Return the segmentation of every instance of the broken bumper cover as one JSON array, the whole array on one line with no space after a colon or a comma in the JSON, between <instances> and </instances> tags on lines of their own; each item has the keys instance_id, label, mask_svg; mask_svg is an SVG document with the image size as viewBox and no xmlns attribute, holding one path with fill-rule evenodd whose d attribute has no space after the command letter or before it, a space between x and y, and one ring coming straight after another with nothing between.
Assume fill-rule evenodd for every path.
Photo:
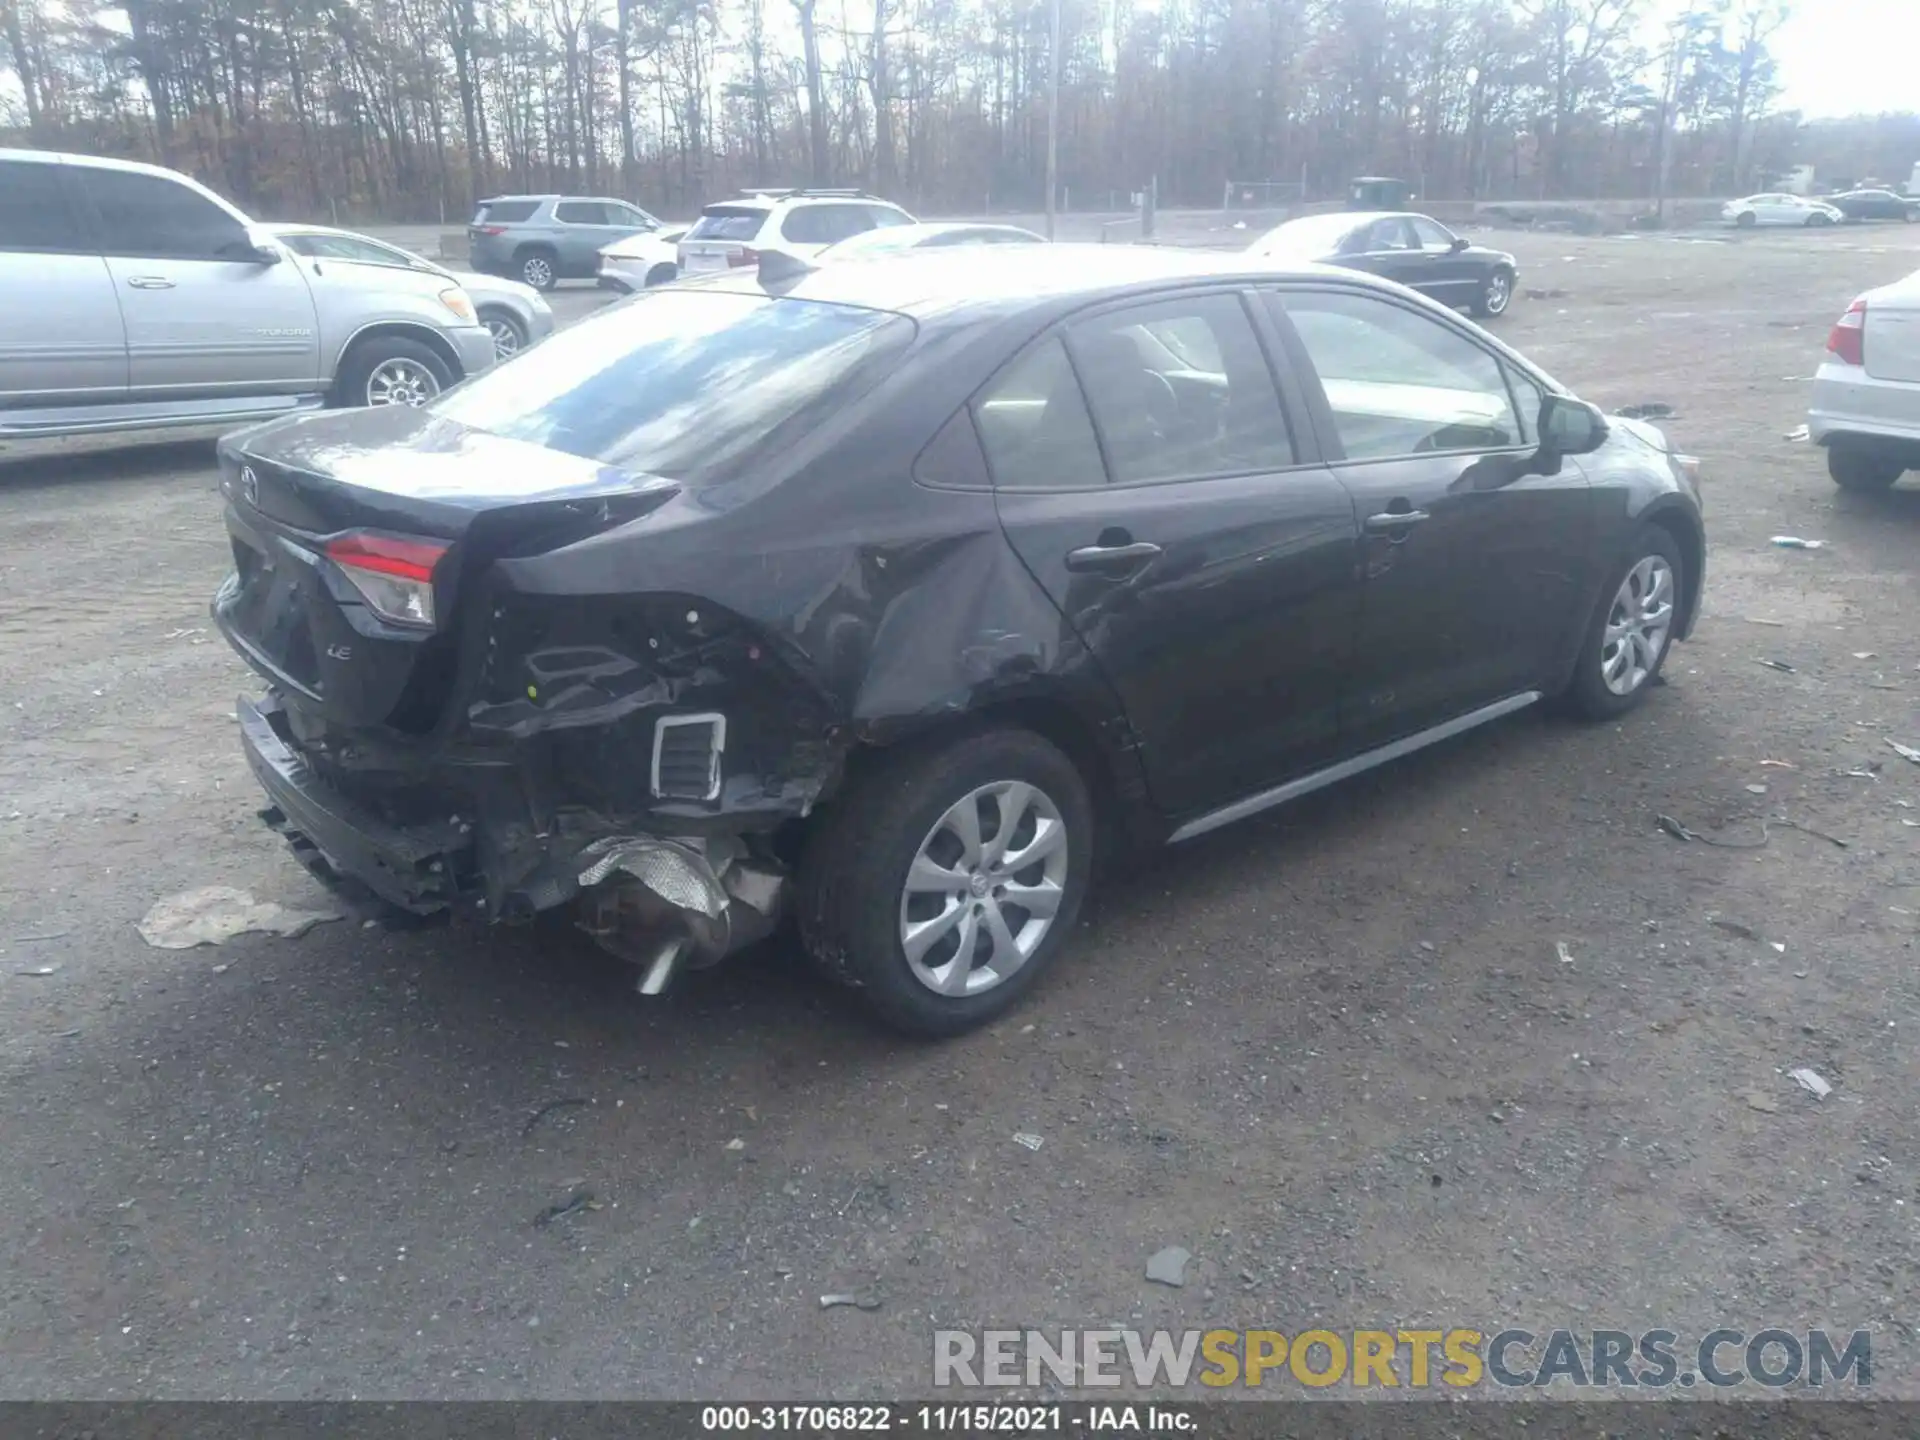
<instances>
[{"instance_id":1,"label":"broken bumper cover","mask_svg":"<svg viewBox=\"0 0 1920 1440\"><path fill-rule=\"evenodd\" d=\"M487 856L498 851L484 822L394 823L327 781L285 736L281 702L271 696L260 702L236 700L244 753L270 803L260 815L290 843L297 859L326 884L350 893L358 886L403 911L425 916L467 905L490 920L513 919L578 900L584 929L610 951L642 965L654 966L665 944L693 965L709 964L771 932L778 919L786 878L783 868L733 836L667 837L603 829L597 834L549 838L532 866L522 854L510 882L491 872Z\"/></svg>"}]
</instances>

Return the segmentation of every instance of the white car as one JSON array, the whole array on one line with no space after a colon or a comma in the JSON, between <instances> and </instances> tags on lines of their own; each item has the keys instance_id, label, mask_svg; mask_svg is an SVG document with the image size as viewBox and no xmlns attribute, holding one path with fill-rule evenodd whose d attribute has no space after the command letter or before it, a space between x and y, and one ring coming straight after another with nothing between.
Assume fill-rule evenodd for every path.
<instances>
[{"instance_id":1,"label":"white car","mask_svg":"<svg viewBox=\"0 0 1920 1440\"><path fill-rule=\"evenodd\" d=\"M826 248L817 257L823 262L884 257L915 249L986 245L1022 245L1047 243L1044 237L1023 228L1005 224L965 222L942 222L884 226L861 233Z\"/></svg>"},{"instance_id":2,"label":"white car","mask_svg":"<svg viewBox=\"0 0 1920 1440\"><path fill-rule=\"evenodd\" d=\"M317 260L330 260L420 272L449 279L459 285L473 302L479 322L489 330L497 359L505 360L553 331L555 318L547 301L537 289L513 280L466 271L454 271L396 245L358 233L324 226L283 224L267 227L273 235L297 254Z\"/></svg>"},{"instance_id":3,"label":"white car","mask_svg":"<svg viewBox=\"0 0 1920 1440\"><path fill-rule=\"evenodd\" d=\"M1815 227L1842 223L1846 217L1840 210L1821 201L1785 193L1763 193L1732 200L1723 205L1722 218L1740 228L1760 226L1788 226Z\"/></svg>"},{"instance_id":4,"label":"white car","mask_svg":"<svg viewBox=\"0 0 1920 1440\"><path fill-rule=\"evenodd\" d=\"M601 248L598 279L601 287L627 293L671 282L679 277L678 242L685 236L688 227L680 227L647 231L625 237Z\"/></svg>"},{"instance_id":5,"label":"white car","mask_svg":"<svg viewBox=\"0 0 1920 1440\"><path fill-rule=\"evenodd\" d=\"M1808 421L1809 439L1826 448L1830 475L1843 489L1872 491L1889 489L1906 469L1920 470L1920 270L1899 281L1867 292L1853 301L1831 330L1825 359L1816 372Z\"/></svg>"},{"instance_id":6,"label":"white car","mask_svg":"<svg viewBox=\"0 0 1920 1440\"><path fill-rule=\"evenodd\" d=\"M854 189L798 189L748 192L740 199L709 205L678 245L678 264L683 275L719 272L757 265L762 253L783 253L809 262L831 245L877 228L917 223L911 215L899 207Z\"/></svg>"}]
</instances>

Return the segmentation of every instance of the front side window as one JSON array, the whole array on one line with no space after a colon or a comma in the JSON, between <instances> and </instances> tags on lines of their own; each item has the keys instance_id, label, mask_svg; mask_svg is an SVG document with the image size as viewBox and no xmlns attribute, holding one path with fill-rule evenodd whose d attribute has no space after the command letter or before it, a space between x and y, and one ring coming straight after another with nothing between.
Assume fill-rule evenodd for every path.
<instances>
[{"instance_id":1,"label":"front side window","mask_svg":"<svg viewBox=\"0 0 1920 1440\"><path fill-rule=\"evenodd\" d=\"M1409 222L1422 250L1435 253L1446 253L1452 250L1454 237L1435 222L1423 217L1412 217Z\"/></svg>"},{"instance_id":2,"label":"front side window","mask_svg":"<svg viewBox=\"0 0 1920 1440\"><path fill-rule=\"evenodd\" d=\"M781 236L794 244L829 244L875 228L867 207L853 204L816 204L796 208L790 211L782 223Z\"/></svg>"},{"instance_id":3,"label":"front side window","mask_svg":"<svg viewBox=\"0 0 1920 1440\"><path fill-rule=\"evenodd\" d=\"M1116 482L1149 482L1246 473L1285 467L1294 463L1294 452L1272 375L1239 296L1213 293L1112 311L1074 325L1069 331L1071 349Z\"/></svg>"},{"instance_id":4,"label":"front side window","mask_svg":"<svg viewBox=\"0 0 1920 1440\"><path fill-rule=\"evenodd\" d=\"M599 202L581 201L567 201L556 204L554 213L556 219L563 223L586 225L601 225L607 223L606 207Z\"/></svg>"},{"instance_id":5,"label":"front side window","mask_svg":"<svg viewBox=\"0 0 1920 1440\"><path fill-rule=\"evenodd\" d=\"M105 253L120 256L210 261L247 259L251 246L245 227L229 213L196 191L165 176L81 166L76 172L101 221Z\"/></svg>"},{"instance_id":6,"label":"front side window","mask_svg":"<svg viewBox=\"0 0 1920 1440\"><path fill-rule=\"evenodd\" d=\"M618 466L696 484L727 476L761 455L775 454L883 372L912 339L916 327L904 316L838 305L729 292L658 290L599 313L541 343L542 365L517 376L512 366L489 370L434 403L438 412L469 427Z\"/></svg>"},{"instance_id":7,"label":"front side window","mask_svg":"<svg viewBox=\"0 0 1920 1440\"><path fill-rule=\"evenodd\" d=\"M865 213L873 228L881 228L908 225L915 223L906 213L892 206L883 204L864 206Z\"/></svg>"},{"instance_id":8,"label":"front side window","mask_svg":"<svg viewBox=\"0 0 1920 1440\"><path fill-rule=\"evenodd\" d=\"M9 161L0 163L0 196L6 197L0 208L0 251L70 253L88 250L81 231L70 210L60 182L60 167L53 163Z\"/></svg>"},{"instance_id":9,"label":"front side window","mask_svg":"<svg viewBox=\"0 0 1920 1440\"><path fill-rule=\"evenodd\" d=\"M1411 231L1404 220L1397 218L1378 221L1371 227L1365 248L1370 252L1389 252L1408 251L1418 248Z\"/></svg>"},{"instance_id":10,"label":"front side window","mask_svg":"<svg viewBox=\"0 0 1920 1440\"><path fill-rule=\"evenodd\" d=\"M1321 381L1347 459L1364 460L1432 453L1510 448L1524 444L1524 434L1499 359L1442 322L1378 297L1338 291L1298 291L1285 294L1283 305Z\"/></svg>"},{"instance_id":11,"label":"front side window","mask_svg":"<svg viewBox=\"0 0 1920 1440\"><path fill-rule=\"evenodd\" d=\"M1085 399L1061 339L1051 336L1031 348L997 377L974 403L975 419L997 489L1072 489L1102 486L1107 478Z\"/></svg>"}]
</instances>

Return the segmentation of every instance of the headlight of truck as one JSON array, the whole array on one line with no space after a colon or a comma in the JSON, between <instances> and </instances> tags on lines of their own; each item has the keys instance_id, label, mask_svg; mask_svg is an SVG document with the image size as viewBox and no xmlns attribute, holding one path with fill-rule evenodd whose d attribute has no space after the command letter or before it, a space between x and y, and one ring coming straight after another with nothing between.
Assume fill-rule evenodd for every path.
<instances>
[{"instance_id":1,"label":"headlight of truck","mask_svg":"<svg viewBox=\"0 0 1920 1440\"><path fill-rule=\"evenodd\" d=\"M471 301L463 289L455 286L439 292L438 299L450 312L467 324L477 323L475 310Z\"/></svg>"}]
</instances>

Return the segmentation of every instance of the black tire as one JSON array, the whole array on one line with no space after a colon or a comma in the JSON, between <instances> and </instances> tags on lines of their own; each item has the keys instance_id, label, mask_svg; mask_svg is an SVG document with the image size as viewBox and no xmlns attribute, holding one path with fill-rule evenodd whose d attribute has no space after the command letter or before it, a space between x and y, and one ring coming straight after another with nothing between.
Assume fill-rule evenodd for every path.
<instances>
[{"instance_id":1,"label":"black tire","mask_svg":"<svg viewBox=\"0 0 1920 1440\"><path fill-rule=\"evenodd\" d=\"M1836 485L1846 491L1872 493L1888 490L1898 481L1905 468L1899 461L1858 446L1830 443L1827 453L1827 463L1830 476Z\"/></svg>"},{"instance_id":2,"label":"black tire","mask_svg":"<svg viewBox=\"0 0 1920 1440\"><path fill-rule=\"evenodd\" d=\"M478 320L494 334L496 361L505 360L526 347L529 338L526 328L513 312L496 306L479 308Z\"/></svg>"},{"instance_id":3,"label":"black tire","mask_svg":"<svg viewBox=\"0 0 1920 1440\"><path fill-rule=\"evenodd\" d=\"M651 268L645 276L645 285L649 288L671 283L679 278L679 270L677 264L662 263Z\"/></svg>"},{"instance_id":4,"label":"black tire","mask_svg":"<svg viewBox=\"0 0 1920 1440\"><path fill-rule=\"evenodd\" d=\"M878 757L819 818L800 862L795 907L803 945L816 964L833 978L854 988L877 1018L901 1032L924 1037L954 1036L984 1025L1014 1006L1039 980L1072 934L1092 874L1093 813L1085 782L1074 764L1052 744L1028 730L999 728ZM899 935L908 870L947 812L975 789L1004 781L1022 781L1037 788L1054 804L1064 828L1068 856L1058 910L1030 958L999 983L971 995L941 995L915 975Z\"/></svg>"},{"instance_id":5,"label":"black tire","mask_svg":"<svg viewBox=\"0 0 1920 1440\"><path fill-rule=\"evenodd\" d=\"M1808 228L1824 227L1833 224L1831 218L1821 213L1816 213L1808 217L1806 224Z\"/></svg>"},{"instance_id":6,"label":"black tire","mask_svg":"<svg viewBox=\"0 0 1920 1440\"><path fill-rule=\"evenodd\" d=\"M1638 705L1655 683L1670 650L1686 587L1685 561L1673 536L1664 527L1648 524L1637 530L1621 559L1611 568L1583 640L1573 676L1561 699L1563 708L1579 718L1598 721L1615 718ZM1630 574L1645 561L1655 557L1664 561L1672 576L1670 619L1660 638L1658 652L1638 683L1623 695L1609 686L1602 671L1607 629L1613 620L1616 601Z\"/></svg>"},{"instance_id":7,"label":"black tire","mask_svg":"<svg viewBox=\"0 0 1920 1440\"><path fill-rule=\"evenodd\" d=\"M1752 212L1744 212L1736 216L1735 222L1736 228L1749 229L1757 226L1757 216Z\"/></svg>"},{"instance_id":8,"label":"black tire","mask_svg":"<svg viewBox=\"0 0 1920 1440\"><path fill-rule=\"evenodd\" d=\"M1514 272L1503 266L1493 271L1472 300L1471 310L1474 316L1481 318L1491 318L1502 314L1509 308L1513 293Z\"/></svg>"},{"instance_id":9,"label":"black tire","mask_svg":"<svg viewBox=\"0 0 1920 1440\"><path fill-rule=\"evenodd\" d=\"M432 376L436 393L449 389L458 378L446 360L428 344L399 336L374 336L356 343L343 360L336 381L333 398L335 406L349 408L369 406L369 384L375 373L392 361L409 362L428 371Z\"/></svg>"},{"instance_id":10,"label":"black tire","mask_svg":"<svg viewBox=\"0 0 1920 1440\"><path fill-rule=\"evenodd\" d=\"M557 254L544 246L528 246L516 252L514 264L516 278L540 291L552 291L559 281L559 264Z\"/></svg>"}]
</instances>

